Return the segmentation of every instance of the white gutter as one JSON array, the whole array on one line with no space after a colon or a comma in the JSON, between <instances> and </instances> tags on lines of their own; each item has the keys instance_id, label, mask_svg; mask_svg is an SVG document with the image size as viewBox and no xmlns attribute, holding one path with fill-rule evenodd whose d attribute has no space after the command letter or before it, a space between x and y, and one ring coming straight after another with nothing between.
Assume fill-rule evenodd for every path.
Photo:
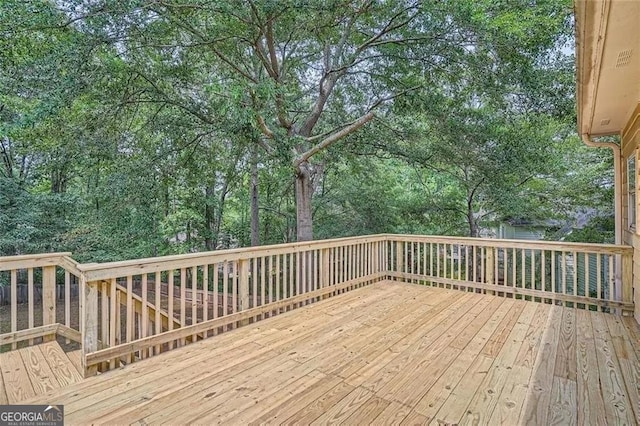
<instances>
[{"instance_id":1,"label":"white gutter","mask_svg":"<svg viewBox=\"0 0 640 426\"><path fill-rule=\"evenodd\" d=\"M620 245L623 243L622 236L622 190L623 188L621 180L622 176L621 169L621 164L622 156L620 146L611 142L598 143L593 141L590 135L586 134L582 134L581 137L584 144L590 147L599 148L609 148L613 151L614 163L614 201L615 223L615 244Z\"/></svg>"}]
</instances>

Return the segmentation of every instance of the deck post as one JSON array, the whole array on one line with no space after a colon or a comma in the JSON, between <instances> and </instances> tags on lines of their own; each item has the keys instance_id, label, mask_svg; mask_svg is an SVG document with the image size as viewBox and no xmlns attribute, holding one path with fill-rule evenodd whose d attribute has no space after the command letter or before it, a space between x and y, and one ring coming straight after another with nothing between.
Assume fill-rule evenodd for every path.
<instances>
[{"instance_id":1,"label":"deck post","mask_svg":"<svg viewBox=\"0 0 640 426\"><path fill-rule=\"evenodd\" d=\"M42 293L43 325L51 325L56 323L56 266L43 266ZM55 339L55 335L44 336L43 341L50 341Z\"/></svg>"},{"instance_id":2,"label":"deck post","mask_svg":"<svg viewBox=\"0 0 640 426\"><path fill-rule=\"evenodd\" d=\"M241 259L238 261L239 277L239 311L243 311L249 309L249 259ZM241 326L249 324L249 319L246 319L239 322Z\"/></svg>"},{"instance_id":3,"label":"deck post","mask_svg":"<svg viewBox=\"0 0 640 426\"><path fill-rule=\"evenodd\" d=\"M80 299L81 303L80 310L81 332L82 340L82 351L81 362L84 378L94 376L97 372L97 365L89 366L86 365L86 355L98 351L98 282L88 282L84 276L80 276Z\"/></svg>"},{"instance_id":4,"label":"deck post","mask_svg":"<svg viewBox=\"0 0 640 426\"><path fill-rule=\"evenodd\" d=\"M495 282L494 270L495 266L495 247L486 247L485 275L484 273L486 285L487 284L493 285L496 284ZM486 294L494 295L496 291L490 290L486 290Z\"/></svg>"}]
</instances>

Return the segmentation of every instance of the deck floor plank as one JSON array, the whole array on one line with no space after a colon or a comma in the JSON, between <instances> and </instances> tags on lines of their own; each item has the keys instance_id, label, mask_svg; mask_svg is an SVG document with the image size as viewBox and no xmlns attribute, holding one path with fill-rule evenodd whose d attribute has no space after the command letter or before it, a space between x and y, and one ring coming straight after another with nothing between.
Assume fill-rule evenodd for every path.
<instances>
[{"instance_id":1,"label":"deck floor plank","mask_svg":"<svg viewBox=\"0 0 640 426\"><path fill-rule=\"evenodd\" d=\"M68 357L72 364L81 375L82 373L82 368L81 361L82 351L80 350L74 350L76 351L71 351L66 353L67 357Z\"/></svg>"},{"instance_id":2,"label":"deck floor plank","mask_svg":"<svg viewBox=\"0 0 640 426\"><path fill-rule=\"evenodd\" d=\"M625 384L619 362L616 355L614 347L605 318L605 314L599 312L595 312L591 315L597 356L597 365L599 370L602 395L604 400L604 407L608 423L613 424L633 424L635 421L633 417L633 411L627 393Z\"/></svg>"},{"instance_id":3,"label":"deck floor plank","mask_svg":"<svg viewBox=\"0 0 640 426\"><path fill-rule=\"evenodd\" d=\"M83 377L82 376L73 365L58 343L54 341L39 345L41 350L56 378L62 387L82 381Z\"/></svg>"},{"instance_id":4,"label":"deck floor plank","mask_svg":"<svg viewBox=\"0 0 640 426\"><path fill-rule=\"evenodd\" d=\"M244 424L245 422L253 426L264 424L282 424L287 419L293 416L300 411L301 407L305 407L328 393L337 386L343 383L340 378L333 376L327 376L299 394L292 395L287 399L278 405L271 407L264 407L262 412L250 419L243 417L244 413L240 413L238 423L235 418L230 420L230 424Z\"/></svg>"},{"instance_id":5,"label":"deck floor plank","mask_svg":"<svg viewBox=\"0 0 640 426\"><path fill-rule=\"evenodd\" d=\"M460 424L489 424L488 421L500 400L507 381L513 370L515 361L536 312L536 304L527 304L523 309L519 310L520 314L510 331L509 335L505 340L508 344L503 345L501 350L496 356L495 363L483 381L467 409L467 413ZM430 417L433 413L429 409L434 410L429 406L437 407L443 403L442 398L446 398L450 391L439 398L442 402L430 401L421 401L422 407L417 409ZM490 340L487 345L493 344ZM487 356L483 349L482 354Z\"/></svg>"},{"instance_id":6,"label":"deck floor plank","mask_svg":"<svg viewBox=\"0 0 640 426\"><path fill-rule=\"evenodd\" d=\"M68 423L119 423L294 424L329 423L358 424L454 424L600 423L633 422L637 414L639 375L637 330L632 330L624 318L553 305L400 282L382 282L339 295L118 369L59 389L54 389L23 402L64 404ZM10 389L2 368L5 389ZM610 406L620 402L624 410Z\"/></svg>"},{"instance_id":7,"label":"deck floor plank","mask_svg":"<svg viewBox=\"0 0 640 426\"><path fill-rule=\"evenodd\" d=\"M627 328L625 327L621 317L612 315L605 315L606 322L608 326L614 345L614 349L622 371L622 376L625 383L628 396L636 423L640 425L640 361L632 346L631 342L633 338Z\"/></svg>"},{"instance_id":8,"label":"deck floor plank","mask_svg":"<svg viewBox=\"0 0 640 426\"><path fill-rule=\"evenodd\" d=\"M0 366L0 405L4 405L9 404L5 387L4 379L3 379L1 363Z\"/></svg>"},{"instance_id":9,"label":"deck floor plank","mask_svg":"<svg viewBox=\"0 0 640 426\"><path fill-rule=\"evenodd\" d=\"M523 301L516 301L511 308L509 312L501 322L483 349L481 354L491 357L496 357L501 350L507 340L507 339L525 307L530 305Z\"/></svg>"},{"instance_id":10,"label":"deck floor plank","mask_svg":"<svg viewBox=\"0 0 640 426\"><path fill-rule=\"evenodd\" d=\"M430 424L434 425L445 424L458 424L465 415L468 406L478 390L480 385L490 369L495 360L492 358L481 355L476 357L457 385L434 416L430 419Z\"/></svg>"},{"instance_id":11,"label":"deck floor plank","mask_svg":"<svg viewBox=\"0 0 640 426\"><path fill-rule=\"evenodd\" d=\"M371 425L376 426L396 425L400 425L404 419L412 413L412 409L405 405L391 401L387 406L371 423Z\"/></svg>"},{"instance_id":12,"label":"deck floor plank","mask_svg":"<svg viewBox=\"0 0 640 426\"><path fill-rule=\"evenodd\" d=\"M547 326L547 321L551 306L544 304L538 304L536 313L533 321L527 333L525 340L517 357L516 365L517 365L529 368L533 368L537 357L537 354L543 334Z\"/></svg>"},{"instance_id":13,"label":"deck floor plank","mask_svg":"<svg viewBox=\"0 0 640 426\"><path fill-rule=\"evenodd\" d=\"M0 353L0 367L4 381L5 388L7 399L9 404L14 404L35 396L36 394L28 374L21 356L18 350Z\"/></svg>"},{"instance_id":14,"label":"deck floor plank","mask_svg":"<svg viewBox=\"0 0 640 426\"><path fill-rule=\"evenodd\" d=\"M478 316L475 321L481 324L471 341L461 348L457 348L453 345L459 344L460 340L455 339L449 347L460 350L459 355L451 361L447 369L439 376L435 374L424 375L422 380L413 380L414 384L408 383L406 387L395 396L396 400L404 403L414 408L414 410L429 419L433 418L439 409L448 397L452 389L456 387L470 366L480 353L493 333L512 306L513 301L506 301L493 311L491 304L487 309L493 314L489 317L485 317L487 322L481 323ZM402 400L399 398L405 396Z\"/></svg>"},{"instance_id":15,"label":"deck floor plank","mask_svg":"<svg viewBox=\"0 0 640 426\"><path fill-rule=\"evenodd\" d=\"M576 382L556 375L553 380L548 418L548 424L553 425L563 425L572 426L577 424L577 386Z\"/></svg>"},{"instance_id":16,"label":"deck floor plank","mask_svg":"<svg viewBox=\"0 0 640 426\"><path fill-rule=\"evenodd\" d=\"M558 306L553 306L550 311L540 341L538 352L533 369L533 374L523 410L523 416L522 421L527 424L532 424L541 425L548 424L547 419L549 411L557 351L558 343L560 336L560 331L563 308Z\"/></svg>"},{"instance_id":17,"label":"deck floor plank","mask_svg":"<svg viewBox=\"0 0 640 426\"><path fill-rule=\"evenodd\" d=\"M600 389L600 380L596 349L591 316L589 312L579 309L576 313L576 326L577 330L576 337L577 381L577 400L587 402L579 405L577 412L577 420L578 424L606 424L607 422L605 415L604 400Z\"/></svg>"},{"instance_id":18,"label":"deck floor plank","mask_svg":"<svg viewBox=\"0 0 640 426\"><path fill-rule=\"evenodd\" d=\"M575 382L577 374L576 342L575 316L576 314L574 309L564 309L563 312L557 351L554 373L556 377L563 378Z\"/></svg>"},{"instance_id":19,"label":"deck floor plank","mask_svg":"<svg viewBox=\"0 0 640 426\"><path fill-rule=\"evenodd\" d=\"M333 358L324 371L328 374L335 374L343 378L347 378L360 372L360 378L365 376L361 370L365 370L372 365L371 360L390 354L394 357L399 352L389 349L400 341L410 339L402 333L406 330L413 330L420 328L422 324L430 323L435 317L451 305L452 299L450 294L445 294L447 298L438 298L438 303L427 307L418 307L410 314L397 320L392 319L390 325L382 329L380 333L373 338L363 347L355 351L351 351L349 346L340 351L337 358ZM387 362L377 364L382 368Z\"/></svg>"},{"instance_id":20,"label":"deck floor plank","mask_svg":"<svg viewBox=\"0 0 640 426\"><path fill-rule=\"evenodd\" d=\"M51 390L57 389L63 387L52 370L41 349L41 345L37 345L23 348L18 351L21 356L34 389L35 394L41 394Z\"/></svg>"}]
</instances>

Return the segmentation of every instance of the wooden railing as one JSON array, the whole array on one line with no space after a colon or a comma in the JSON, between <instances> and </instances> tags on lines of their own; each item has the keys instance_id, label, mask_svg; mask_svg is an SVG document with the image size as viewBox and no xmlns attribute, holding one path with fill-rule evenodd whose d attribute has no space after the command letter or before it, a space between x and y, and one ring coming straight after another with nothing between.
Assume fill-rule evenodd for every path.
<instances>
[{"instance_id":1,"label":"wooden railing","mask_svg":"<svg viewBox=\"0 0 640 426\"><path fill-rule=\"evenodd\" d=\"M279 245L82 266L84 283L83 344L85 367L88 374L145 358L233 328L275 315L284 311L385 278L382 251L384 239L377 236ZM106 347L100 350L99 342Z\"/></svg>"},{"instance_id":2,"label":"wooden railing","mask_svg":"<svg viewBox=\"0 0 640 426\"><path fill-rule=\"evenodd\" d=\"M50 339L55 335L81 342L85 375L118 367L250 323L374 282L387 279L452 288L616 313L633 311L632 288L632 248L624 246L401 235L377 235L371 236L277 245L99 264L78 265L65 253L0 258L0 283L11 287L11 327L0 335L0 345L15 347L39 339ZM18 288L26 288L26 299L18 294ZM35 313L42 309L42 321Z\"/></svg>"},{"instance_id":3,"label":"wooden railing","mask_svg":"<svg viewBox=\"0 0 640 426\"><path fill-rule=\"evenodd\" d=\"M4 350L6 345L15 350L21 340L20 336L28 335L29 345L39 341L52 339L52 334L47 332L53 330L55 334L65 334L67 342L74 339L79 341L79 327L80 323L78 291L80 272L75 261L69 257L70 253L54 253L50 254L4 257L0 257L0 285L5 289L10 289L8 300L3 299L4 304L0 304L3 314L0 332L0 350ZM75 330L76 332L57 333L59 329L58 325L64 326L64 330ZM43 333L26 332L29 330L39 330Z\"/></svg>"},{"instance_id":4,"label":"wooden railing","mask_svg":"<svg viewBox=\"0 0 640 426\"><path fill-rule=\"evenodd\" d=\"M550 302L583 308L610 311L614 308L633 313L632 265L633 251L631 247L610 245L552 242L393 235L388 237L389 251L389 275L392 279L458 288L481 290L488 293L539 301Z\"/></svg>"}]
</instances>

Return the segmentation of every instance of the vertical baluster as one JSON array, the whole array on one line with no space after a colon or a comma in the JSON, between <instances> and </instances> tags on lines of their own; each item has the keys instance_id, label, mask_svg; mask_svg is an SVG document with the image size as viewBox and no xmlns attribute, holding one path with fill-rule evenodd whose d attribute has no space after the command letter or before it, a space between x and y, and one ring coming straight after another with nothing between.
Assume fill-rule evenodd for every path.
<instances>
[{"instance_id":1,"label":"vertical baluster","mask_svg":"<svg viewBox=\"0 0 640 426\"><path fill-rule=\"evenodd\" d=\"M174 329L174 270L169 270L167 278L168 296L167 308L168 316L168 330L170 331ZM170 350L174 348L174 342L172 341L167 344Z\"/></svg>"},{"instance_id":2,"label":"vertical baluster","mask_svg":"<svg viewBox=\"0 0 640 426\"><path fill-rule=\"evenodd\" d=\"M449 256L450 244L444 243L442 245L443 252L442 259L442 268L441 277L445 278L449 278L449 260L450 260Z\"/></svg>"},{"instance_id":3,"label":"vertical baluster","mask_svg":"<svg viewBox=\"0 0 640 426\"><path fill-rule=\"evenodd\" d=\"M295 291L295 280L293 279L295 270L294 261L295 254L291 253L289 253L289 296L293 296Z\"/></svg>"},{"instance_id":4,"label":"vertical baluster","mask_svg":"<svg viewBox=\"0 0 640 426\"><path fill-rule=\"evenodd\" d=\"M614 263L614 256L610 254L608 255L609 265L608 271L609 275L608 283L609 295L608 300L612 301L617 299L620 300L621 298L616 294L614 290L615 286L615 280L614 276L615 272Z\"/></svg>"},{"instance_id":5,"label":"vertical baluster","mask_svg":"<svg viewBox=\"0 0 640 426\"><path fill-rule=\"evenodd\" d=\"M521 288L526 288L526 256L525 249L520 249L521 257Z\"/></svg>"},{"instance_id":6,"label":"vertical baluster","mask_svg":"<svg viewBox=\"0 0 640 426\"><path fill-rule=\"evenodd\" d=\"M110 345L109 324L109 315L110 311L109 306L109 283L106 281L102 281L100 286L101 290L101 338L102 342L105 347ZM106 369L106 362L103 366L103 370Z\"/></svg>"},{"instance_id":7,"label":"vertical baluster","mask_svg":"<svg viewBox=\"0 0 640 426\"><path fill-rule=\"evenodd\" d=\"M220 306L219 283L219 263L213 263L212 267L212 271L213 301L213 305L212 309L213 311L212 316L214 319L220 317ZM217 328L213 330L213 335L219 334Z\"/></svg>"},{"instance_id":8,"label":"vertical baluster","mask_svg":"<svg viewBox=\"0 0 640 426\"><path fill-rule=\"evenodd\" d=\"M454 252L455 254L454 246L455 248L454 244L450 244L449 246L450 266L450 273L449 275L451 279L455 279L454 271L455 263L455 257Z\"/></svg>"},{"instance_id":9,"label":"vertical baluster","mask_svg":"<svg viewBox=\"0 0 640 426\"><path fill-rule=\"evenodd\" d=\"M180 272L180 321L181 327L185 327L187 325L186 320L186 269L181 267ZM186 342L185 338L180 339L180 345L184 346Z\"/></svg>"},{"instance_id":10,"label":"vertical baluster","mask_svg":"<svg viewBox=\"0 0 640 426\"><path fill-rule=\"evenodd\" d=\"M237 312L239 304L238 298L239 294L239 264L238 260L234 260L232 264L233 266L232 283L231 281L232 291L232 301L233 313ZM231 326L232 329L237 327L235 322Z\"/></svg>"},{"instance_id":11,"label":"vertical baluster","mask_svg":"<svg viewBox=\"0 0 640 426\"><path fill-rule=\"evenodd\" d=\"M562 294L565 295L567 294L567 271L566 252L562 250L561 254L562 258L561 257L562 266L561 264L562 276ZM566 305L563 301L562 305L564 306Z\"/></svg>"},{"instance_id":12,"label":"vertical baluster","mask_svg":"<svg viewBox=\"0 0 640 426\"><path fill-rule=\"evenodd\" d=\"M208 308L209 302L209 279L208 275L209 271L209 265L205 263L202 267L203 272L202 285L203 296L202 299L202 310L203 322L206 322L209 318ZM204 332L204 337L208 337L208 332Z\"/></svg>"},{"instance_id":13,"label":"vertical baluster","mask_svg":"<svg viewBox=\"0 0 640 426\"><path fill-rule=\"evenodd\" d=\"M148 336L148 325L149 321L148 314L148 276L146 273L142 274L141 285L141 295L142 299L141 310L141 337L143 338ZM147 350L142 350L140 356L143 359L147 357Z\"/></svg>"},{"instance_id":14,"label":"vertical baluster","mask_svg":"<svg viewBox=\"0 0 640 426\"><path fill-rule=\"evenodd\" d=\"M107 298L107 294L103 294L104 300L108 300L109 312L109 346L113 347L117 345L117 318L119 310L120 310L118 305L116 305L117 301L116 292L116 279L112 278L109 283L109 295ZM117 366L116 359L111 359L109 363L109 368L114 370Z\"/></svg>"},{"instance_id":15,"label":"vertical baluster","mask_svg":"<svg viewBox=\"0 0 640 426\"><path fill-rule=\"evenodd\" d=\"M162 283L161 272L155 272L155 315L154 334L160 334L162 331L161 308L161 285ZM154 349L154 354L160 354L160 347L158 344Z\"/></svg>"},{"instance_id":16,"label":"vertical baluster","mask_svg":"<svg viewBox=\"0 0 640 426\"><path fill-rule=\"evenodd\" d=\"M596 298L599 299L604 299L603 295L602 294L602 260L603 254L597 254L596 257L596 270L597 274L596 289L597 295L596 293Z\"/></svg>"},{"instance_id":17,"label":"vertical baluster","mask_svg":"<svg viewBox=\"0 0 640 426\"><path fill-rule=\"evenodd\" d=\"M475 244L472 248L472 256L473 254L472 261L472 265L473 273L472 271L473 282L477 282L477 273L478 267L477 263L478 259L477 251L477 247Z\"/></svg>"},{"instance_id":18,"label":"vertical baluster","mask_svg":"<svg viewBox=\"0 0 640 426\"><path fill-rule=\"evenodd\" d=\"M484 246L480 246L482 247L479 247L480 251L480 282L485 284L486 280L486 249ZM484 290L483 293L485 293Z\"/></svg>"},{"instance_id":19,"label":"vertical baluster","mask_svg":"<svg viewBox=\"0 0 640 426\"><path fill-rule=\"evenodd\" d=\"M433 243L429 243L429 276L433 276Z\"/></svg>"},{"instance_id":20,"label":"vertical baluster","mask_svg":"<svg viewBox=\"0 0 640 426\"><path fill-rule=\"evenodd\" d=\"M236 270L238 277L238 297L239 295L238 311L246 311L249 307L249 267L250 259L239 259L236 264L237 268ZM249 324L250 318L247 318L238 322L239 326Z\"/></svg>"},{"instance_id":21,"label":"vertical baluster","mask_svg":"<svg viewBox=\"0 0 640 426\"><path fill-rule=\"evenodd\" d=\"M465 243L464 249L465 253L464 258L465 258L464 267L464 277L465 281L470 281L469 270L469 245Z\"/></svg>"},{"instance_id":22,"label":"vertical baluster","mask_svg":"<svg viewBox=\"0 0 640 426\"><path fill-rule=\"evenodd\" d=\"M517 253L516 248L513 248L511 257L512 261L512 286L514 289L518 287L517 284ZM515 297L515 292L514 294L514 299Z\"/></svg>"},{"instance_id":23,"label":"vertical baluster","mask_svg":"<svg viewBox=\"0 0 640 426\"><path fill-rule=\"evenodd\" d=\"M276 255L275 258L276 263L275 268L275 298L278 302L281 298L280 291L281 283L282 285L280 274L280 256L282 255Z\"/></svg>"},{"instance_id":24,"label":"vertical baluster","mask_svg":"<svg viewBox=\"0 0 640 426\"><path fill-rule=\"evenodd\" d=\"M198 301L198 288L197 284L198 278L198 269L196 265L191 268L191 325L198 323L197 307ZM197 340L197 335L193 334L191 337L193 343Z\"/></svg>"},{"instance_id":25,"label":"vertical baluster","mask_svg":"<svg viewBox=\"0 0 640 426\"><path fill-rule=\"evenodd\" d=\"M557 292L556 271L556 254L555 250L551 250L551 280L552 292L555 293Z\"/></svg>"},{"instance_id":26,"label":"vertical baluster","mask_svg":"<svg viewBox=\"0 0 640 426\"><path fill-rule=\"evenodd\" d=\"M546 250L541 250L541 273L540 277L541 281L541 290L545 292L549 291L548 290L546 284Z\"/></svg>"},{"instance_id":27,"label":"vertical baluster","mask_svg":"<svg viewBox=\"0 0 640 426\"><path fill-rule=\"evenodd\" d=\"M223 277L222 281L223 283L223 291L222 295L223 305L222 309L223 313L222 315L223 317L228 315L229 293L229 284L228 280L229 270L229 266L228 261L224 261L222 267ZM226 331L227 327L224 327L222 331Z\"/></svg>"},{"instance_id":28,"label":"vertical baluster","mask_svg":"<svg viewBox=\"0 0 640 426\"><path fill-rule=\"evenodd\" d=\"M585 251L584 256L585 267L584 280L584 290L583 294L580 294L583 296L590 297L590 263L591 253L586 253Z\"/></svg>"},{"instance_id":29,"label":"vertical baluster","mask_svg":"<svg viewBox=\"0 0 640 426\"><path fill-rule=\"evenodd\" d=\"M536 250L532 249L530 250L531 256L531 287L532 291L537 289L536 278Z\"/></svg>"},{"instance_id":30,"label":"vertical baluster","mask_svg":"<svg viewBox=\"0 0 640 426\"><path fill-rule=\"evenodd\" d=\"M70 307L71 301L70 303L71 296L70 298L71 288L71 274L66 269L64 272L64 288L65 310L65 326L71 328L71 311ZM70 339L66 338L65 341L68 345L70 343Z\"/></svg>"},{"instance_id":31,"label":"vertical baluster","mask_svg":"<svg viewBox=\"0 0 640 426\"><path fill-rule=\"evenodd\" d=\"M441 253L440 247L440 243L435 243L436 261L436 272L435 276L439 278L441 278L440 257L441 259L440 251Z\"/></svg>"},{"instance_id":32,"label":"vertical baluster","mask_svg":"<svg viewBox=\"0 0 640 426\"><path fill-rule=\"evenodd\" d=\"M18 297L17 286L17 270L12 269L10 273L11 299L11 331L13 332L17 331L17 301ZM11 346L14 351L17 347L17 344L13 342Z\"/></svg>"},{"instance_id":33,"label":"vertical baluster","mask_svg":"<svg viewBox=\"0 0 640 426\"><path fill-rule=\"evenodd\" d=\"M28 306L28 328L30 329L34 328L34 307L35 303L34 296L34 279L33 268L28 268L27 271L28 279L27 277L28 285L28 298L27 302ZM33 345L33 339L29 339L29 345Z\"/></svg>"},{"instance_id":34,"label":"vertical baluster","mask_svg":"<svg viewBox=\"0 0 640 426\"><path fill-rule=\"evenodd\" d=\"M579 264L578 253L574 251L572 254L573 256L573 295L577 297L578 291L578 284Z\"/></svg>"},{"instance_id":35,"label":"vertical baluster","mask_svg":"<svg viewBox=\"0 0 640 426\"><path fill-rule=\"evenodd\" d=\"M327 252L328 252L329 260L329 276L328 285L331 286L335 285L335 248L329 248ZM330 293L331 296L334 293Z\"/></svg>"},{"instance_id":36,"label":"vertical baluster","mask_svg":"<svg viewBox=\"0 0 640 426\"><path fill-rule=\"evenodd\" d=\"M260 305L262 306L266 304L266 257L262 256L260 260ZM262 320L266 317L264 313L260 317Z\"/></svg>"},{"instance_id":37,"label":"vertical baluster","mask_svg":"<svg viewBox=\"0 0 640 426\"><path fill-rule=\"evenodd\" d=\"M252 284L252 303L253 301L252 307L254 308L258 306L258 258L254 257L252 260L251 282ZM253 319L257 321L257 316Z\"/></svg>"},{"instance_id":38,"label":"vertical baluster","mask_svg":"<svg viewBox=\"0 0 640 426\"><path fill-rule=\"evenodd\" d=\"M504 288L509 287L509 251L506 247L502 247L502 284L506 287Z\"/></svg>"},{"instance_id":39,"label":"vertical baluster","mask_svg":"<svg viewBox=\"0 0 640 426\"><path fill-rule=\"evenodd\" d=\"M301 283L300 284L302 290L301 293L306 293L310 290L307 287L307 256L309 252L304 251L301 252L299 257L300 263L300 272L297 274L300 278ZM301 305L306 305L307 303L306 301Z\"/></svg>"}]
</instances>

